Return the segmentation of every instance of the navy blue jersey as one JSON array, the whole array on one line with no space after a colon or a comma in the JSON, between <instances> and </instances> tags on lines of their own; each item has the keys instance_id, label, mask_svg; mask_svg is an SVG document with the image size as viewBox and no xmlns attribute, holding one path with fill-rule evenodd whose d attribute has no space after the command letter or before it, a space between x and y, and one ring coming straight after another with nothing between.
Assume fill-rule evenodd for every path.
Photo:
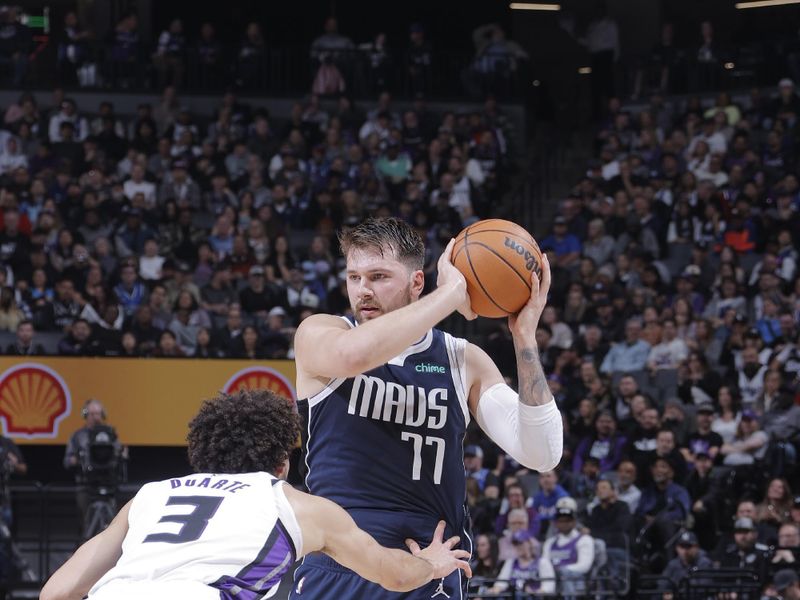
<instances>
[{"instance_id":1,"label":"navy blue jersey","mask_svg":"<svg viewBox=\"0 0 800 600\"><path fill-rule=\"evenodd\" d=\"M463 441L469 419L464 361L466 342L433 328L421 340L387 363L356 377L332 380L322 391L307 400L308 424L306 444L307 484L311 493L330 499L346 509L358 524L386 546L405 548L404 539L410 537L423 541L430 539L439 518L447 522L446 535L461 535L463 547L470 549L465 503L465 474L463 460Z\"/></svg>"}]
</instances>

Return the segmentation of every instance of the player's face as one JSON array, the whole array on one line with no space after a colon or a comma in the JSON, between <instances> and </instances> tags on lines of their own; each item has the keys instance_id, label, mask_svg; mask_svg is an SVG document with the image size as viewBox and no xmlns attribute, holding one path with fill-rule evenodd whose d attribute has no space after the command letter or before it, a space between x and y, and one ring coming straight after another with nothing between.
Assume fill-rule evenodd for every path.
<instances>
[{"instance_id":1,"label":"player's face","mask_svg":"<svg viewBox=\"0 0 800 600\"><path fill-rule=\"evenodd\" d=\"M384 251L383 256L375 250L355 248L349 252L347 258L347 286L350 303L356 320L361 323L405 306L419 298L424 282L424 276L421 270L413 271L406 265L395 258L392 250Z\"/></svg>"}]
</instances>

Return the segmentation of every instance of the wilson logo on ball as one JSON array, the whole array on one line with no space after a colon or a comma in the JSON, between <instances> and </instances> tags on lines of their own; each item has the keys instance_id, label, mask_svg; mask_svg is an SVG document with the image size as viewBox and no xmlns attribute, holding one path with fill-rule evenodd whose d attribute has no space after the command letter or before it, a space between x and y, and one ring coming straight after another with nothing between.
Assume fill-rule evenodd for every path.
<instances>
[{"instance_id":1,"label":"wilson logo on ball","mask_svg":"<svg viewBox=\"0 0 800 600\"><path fill-rule=\"evenodd\" d=\"M536 257L529 251L510 237L505 237L505 246L511 249L521 256L525 258L525 266L527 270L532 271L536 270L538 276L538 262Z\"/></svg>"},{"instance_id":2,"label":"wilson logo on ball","mask_svg":"<svg viewBox=\"0 0 800 600\"><path fill-rule=\"evenodd\" d=\"M58 435L59 422L71 412L71 397L67 385L57 372L41 364L35 363L23 363L10 368L0 375L0 418L4 423L4 433L10 437L29 438L53 438Z\"/></svg>"},{"instance_id":3,"label":"wilson logo on ball","mask_svg":"<svg viewBox=\"0 0 800 600\"><path fill-rule=\"evenodd\" d=\"M230 394L243 389L266 389L285 397L293 401L297 400L295 391L289 380L279 372L268 367L258 366L242 369L234 374L227 382L223 388L223 393Z\"/></svg>"}]
</instances>

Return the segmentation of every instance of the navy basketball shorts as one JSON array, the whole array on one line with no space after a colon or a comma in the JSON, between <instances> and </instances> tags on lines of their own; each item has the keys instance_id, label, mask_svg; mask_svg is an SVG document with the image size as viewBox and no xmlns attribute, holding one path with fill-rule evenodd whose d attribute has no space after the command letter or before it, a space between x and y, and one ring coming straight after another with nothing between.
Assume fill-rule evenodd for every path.
<instances>
[{"instance_id":1,"label":"navy basketball shorts","mask_svg":"<svg viewBox=\"0 0 800 600\"><path fill-rule=\"evenodd\" d=\"M455 571L446 578L432 581L418 589L406 593L391 592L376 584L362 578L350 570L340 565L328 556L321 553L307 555L295 572L294 583L290 596L292 600L467 600L467 577L459 570Z\"/></svg>"}]
</instances>

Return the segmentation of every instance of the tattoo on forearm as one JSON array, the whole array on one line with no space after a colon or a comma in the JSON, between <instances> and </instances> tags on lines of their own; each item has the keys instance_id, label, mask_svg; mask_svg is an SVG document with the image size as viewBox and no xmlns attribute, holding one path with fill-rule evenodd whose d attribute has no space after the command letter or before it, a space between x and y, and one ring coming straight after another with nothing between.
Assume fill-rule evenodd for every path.
<instances>
[{"instance_id":1,"label":"tattoo on forearm","mask_svg":"<svg viewBox=\"0 0 800 600\"><path fill-rule=\"evenodd\" d=\"M550 401L550 391L541 365L537 346L516 348L519 386L519 401L529 406L538 406L543 405Z\"/></svg>"}]
</instances>

